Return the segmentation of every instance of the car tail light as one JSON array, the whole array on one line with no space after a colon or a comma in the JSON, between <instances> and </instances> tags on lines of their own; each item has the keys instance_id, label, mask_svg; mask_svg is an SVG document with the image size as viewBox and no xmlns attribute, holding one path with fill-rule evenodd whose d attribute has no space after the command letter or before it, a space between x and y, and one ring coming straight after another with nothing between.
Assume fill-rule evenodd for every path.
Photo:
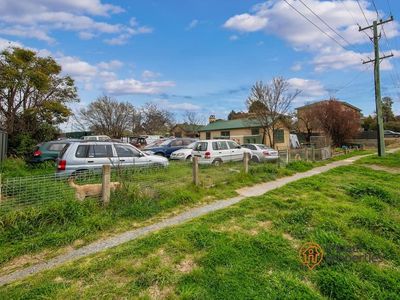
<instances>
[{"instance_id":1,"label":"car tail light","mask_svg":"<svg viewBox=\"0 0 400 300\"><path fill-rule=\"evenodd\" d=\"M43 155L41 154L43 153L39 150L35 150L37 151L34 151L33 156L36 157Z\"/></svg>"},{"instance_id":2,"label":"car tail light","mask_svg":"<svg viewBox=\"0 0 400 300\"><path fill-rule=\"evenodd\" d=\"M263 151L263 155L265 156L269 156L271 154L267 151Z\"/></svg>"},{"instance_id":3,"label":"car tail light","mask_svg":"<svg viewBox=\"0 0 400 300\"><path fill-rule=\"evenodd\" d=\"M211 154L208 150L206 153L205 151L205 158L207 159L211 158Z\"/></svg>"},{"instance_id":4,"label":"car tail light","mask_svg":"<svg viewBox=\"0 0 400 300\"><path fill-rule=\"evenodd\" d=\"M62 171L66 169L66 160L60 160L58 164L58 170Z\"/></svg>"}]
</instances>

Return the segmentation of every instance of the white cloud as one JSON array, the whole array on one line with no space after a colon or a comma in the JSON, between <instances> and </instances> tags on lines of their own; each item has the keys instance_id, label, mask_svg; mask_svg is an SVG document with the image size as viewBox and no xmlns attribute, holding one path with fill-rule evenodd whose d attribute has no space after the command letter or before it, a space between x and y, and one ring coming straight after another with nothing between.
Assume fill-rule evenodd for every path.
<instances>
[{"instance_id":1,"label":"white cloud","mask_svg":"<svg viewBox=\"0 0 400 300\"><path fill-rule=\"evenodd\" d=\"M174 103L164 99L157 99L156 102L162 106L167 109L173 110L188 111L197 111L202 109L202 107L198 105L193 104L188 102L184 102Z\"/></svg>"},{"instance_id":2,"label":"white cloud","mask_svg":"<svg viewBox=\"0 0 400 300\"><path fill-rule=\"evenodd\" d=\"M144 80L153 79L161 76L161 74L157 72L154 72L149 70L145 70L144 72L143 70L142 77Z\"/></svg>"},{"instance_id":3,"label":"white cloud","mask_svg":"<svg viewBox=\"0 0 400 300\"><path fill-rule=\"evenodd\" d=\"M224 27L230 29L232 29L244 32L253 32L258 31L262 29L267 25L268 19L256 15L252 15L245 13L246 14L237 15L230 18L225 22Z\"/></svg>"},{"instance_id":4,"label":"white cloud","mask_svg":"<svg viewBox=\"0 0 400 300\"><path fill-rule=\"evenodd\" d=\"M188 31L196 27L197 27L198 23L199 25L199 20L195 19L191 21L185 29L186 30Z\"/></svg>"},{"instance_id":5,"label":"white cloud","mask_svg":"<svg viewBox=\"0 0 400 300\"><path fill-rule=\"evenodd\" d=\"M171 81L157 81L145 82L137 80L133 78L127 78L129 79L124 79L108 81L104 83L104 90L108 93L116 95L139 94L156 94L162 92L162 89L175 86L175 83Z\"/></svg>"},{"instance_id":6,"label":"white cloud","mask_svg":"<svg viewBox=\"0 0 400 300\"><path fill-rule=\"evenodd\" d=\"M99 0L65 0L51 1L47 0L25 1L3 0L0 3L0 18L2 22L0 26L0 33L15 36L34 38L52 43L54 40L50 35L51 31L58 30L77 32L81 39L90 39L103 34L118 36L105 39L106 41L115 38L120 40L119 44L125 43L132 35L149 33L153 30L146 26L139 26L136 20L131 21L129 25L119 24L112 24L95 20L94 17L99 16L107 16L114 13L118 13L124 10L117 6L103 3Z\"/></svg>"},{"instance_id":7,"label":"white cloud","mask_svg":"<svg viewBox=\"0 0 400 300\"><path fill-rule=\"evenodd\" d=\"M121 68L123 65L123 63L121 61L117 60L110 60L112 61L104 62L104 61L97 64L98 67L105 70L113 70Z\"/></svg>"},{"instance_id":8,"label":"white cloud","mask_svg":"<svg viewBox=\"0 0 400 300\"><path fill-rule=\"evenodd\" d=\"M296 72L301 70L302 68L302 64L300 63L295 63L291 68L291 70Z\"/></svg>"},{"instance_id":9,"label":"white cloud","mask_svg":"<svg viewBox=\"0 0 400 300\"><path fill-rule=\"evenodd\" d=\"M290 91L300 90L301 94L295 100L296 102L301 101L305 98L310 98L320 97L327 94L327 92L323 86L319 81L315 80L306 79L300 78L292 78L287 80L290 86Z\"/></svg>"},{"instance_id":10,"label":"white cloud","mask_svg":"<svg viewBox=\"0 0 400 300\"><path fill-rule=\"evenodd\" d=\"M315 54L316 70L324 70L330 68L358 68L358 65L353 61L357 60L362 53L357 53L352 50L345 50L338 45L331 39L322 33L283 1L277 0L272 0L254 6L250 13L239 14L231 17L225 22L224 27L241 32L251 32L258 31L277 36L288 42L296 51L307 51ZM346 42L336 35L323 24L305 7L299 1L291 0L287 1L308 18L312 20L332 36L340 43L348 47L346 40L350 43L350 47L359 44L369 43L369 40L365 37L364 33L359 32L358 27L354 20L355 19L363 25L365 22L356 0L331 1L325 0L303 0L310 8L345 38ZM398 22L392 22L385 25L386 34L389 39L400 35ZM361 0L360 3L364 11L367 18L370 22L376 18L376 13L368 1ZM345 60L351 64L341 63L336 63L331 65L322 63L325 61L343 60L342 55L346 56Z\"/></svg>"},{"instance_id":11,"label":"white cloud","mask_svg":"<svg viewBox=\"0 0 400 300\"><path fill-rule=\"evenodd\" d=\"M239 36L237 35L231 35L229 38L229 40L234 41L238 40L239 38Z\"/></svg>"}]
</instances>

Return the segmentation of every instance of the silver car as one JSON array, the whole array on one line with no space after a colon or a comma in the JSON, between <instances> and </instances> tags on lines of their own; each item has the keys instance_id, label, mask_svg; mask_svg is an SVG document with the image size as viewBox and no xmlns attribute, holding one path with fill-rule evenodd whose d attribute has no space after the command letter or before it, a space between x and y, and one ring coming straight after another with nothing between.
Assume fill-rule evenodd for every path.
<instances>
[{"instance_id":1,"label":"silver car","mask_svg":"<svg viewBox=\"0 0 400 300\"><path fill-rule=\"evenodd\" d=\"M90 170L101 169L104 164L109 164L113 167L122 166L143 167L156 165L165 167L168 166L168 159L163 157L147 155L128 143L92 141L69 142L60 153L58 160L57 174L62 175L72 175L81 172Z\"/></svg>"},{"instance_id":2,"label":"silver car","mask_svg":"<svg viewBox=\"0 0 400 300\"><path fill-rule=\"evenodd\" d=\"M278 151L263 144L243 144L242 147L246 148L251 150L252 155L251 157L252 161L258 162L269 161L273 161L279 159L279 155Z\"/></svg>"}]
</instances>

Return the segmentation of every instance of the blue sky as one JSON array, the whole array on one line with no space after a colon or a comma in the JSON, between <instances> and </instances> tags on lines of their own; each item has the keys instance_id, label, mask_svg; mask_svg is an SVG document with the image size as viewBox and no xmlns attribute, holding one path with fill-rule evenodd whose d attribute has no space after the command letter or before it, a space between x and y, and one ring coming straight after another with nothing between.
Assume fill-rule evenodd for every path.
<instances>
[{"instance_id":1,"label":"blue sky","mask_svg":"<svg viewBox=\"0 0 400 300\"><path fill-rule=\"evenodd\" d=\"M35 49L42 55L52 55L63 67L64 72L75 78L82 102L72 108L76 110L103 94L111 95L118 99L131 102L136 106L149 102L156 102L175 113L178 120L185 110L195 111L205 118L212 113L224 119L230 110L243 110L251 85L258 80L268 81L275 76L284 76L293 88L303 90L293 106L334 96L349 102L361 108L366 115L374 112L374 99L372 65L362 65L361 60L372 56L372 44L363 33L358 32L357 23L365 27L367 23L356 1L352 0L328 1L302 0L309 7L341 35L343 39L328 28L298 1L287 1L318 25L337 42L329 38L298 14L283 1L223 0L137 0L133 1L91 0L42 0L30 1L0 0L0 49L10 45L18 45ZM381 62L383 95L391 96L396 100L395 111L400 114L399 94L400 38L398 21L385 25L388 44L382 37L381 48L386 55L392 51L395 57ZM400 17L400 2L395 0L375 1L381 17L388 17L390 9L395 18ZM369 23L377 16L370 1L360 0L361 5Z\"/></svg>"}]
</instances>

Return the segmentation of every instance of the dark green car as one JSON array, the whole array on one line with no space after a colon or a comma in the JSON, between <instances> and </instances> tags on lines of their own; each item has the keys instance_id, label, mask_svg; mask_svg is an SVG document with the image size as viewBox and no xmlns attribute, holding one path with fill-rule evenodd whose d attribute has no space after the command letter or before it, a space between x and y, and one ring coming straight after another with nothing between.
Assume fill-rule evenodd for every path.
<instances>
[{"instance_id":1,"label":"dark green car","mask_svg":"<svg viewBox=\"0 0 400 300\"><path fill-rule=\"evenodd\" d=\"M73 140L69 139L67 140L61 140L45 142L37 145L33 153L33 157L30 160L31 163L38 163L48 161L56 161L56 158L57 160L59 154L66 144L72 141L81 141L79 140Z\"/></svg>"}]
</instances>

